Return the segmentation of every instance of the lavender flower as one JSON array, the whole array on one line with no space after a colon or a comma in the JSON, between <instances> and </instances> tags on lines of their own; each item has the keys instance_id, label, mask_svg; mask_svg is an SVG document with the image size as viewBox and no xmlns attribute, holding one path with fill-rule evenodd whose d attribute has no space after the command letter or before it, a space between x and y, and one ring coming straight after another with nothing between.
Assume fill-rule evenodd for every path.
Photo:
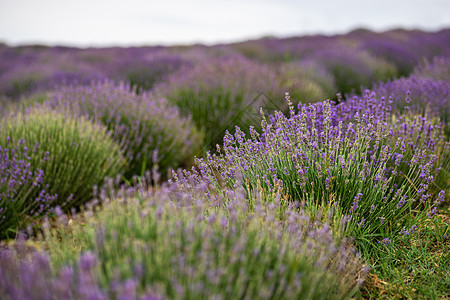
<instances>
[{"instance_id":1,"label":"lavender flower","mask_svg":"<svg viewBox=\"0 0 450 300\"><path fill-rule=\"evenodd\" d=\"M391 243L391 240L388 238L384 238L383 240L378 242L379 243L386 246L387 245Z\"/></svg>"},{"instance_id":2,"label":"lavender flower","mask_svg":"<svg viewBox=\"0 0 450 300\"><path fill-rule=\"evenodd\" d=\"M43 185L43 180L44 172L38 167L43 167L43 164L31 165L31 158L27 155L39 155L33 149L33 154L30 154L31 151L26 147L19 147L11 142L11 138L8 135L5 147L0 146L0 238L9 237L15 233L16 228L25 227L27 222L31 223L37 216L44 215L52 211L52 207L55 200L55 195L46 191Z\"/></svg>"}]
</instances>

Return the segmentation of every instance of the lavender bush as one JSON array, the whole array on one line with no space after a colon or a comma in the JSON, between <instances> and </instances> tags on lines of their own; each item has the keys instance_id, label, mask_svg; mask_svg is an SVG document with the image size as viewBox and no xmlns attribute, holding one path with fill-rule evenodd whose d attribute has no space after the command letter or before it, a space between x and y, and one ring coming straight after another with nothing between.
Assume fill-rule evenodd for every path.
<instances>
[{"instance_id":1,"label":"lavender bush","mask_svg":"<svg viewBox=\"0 0 450 300\"><path fill-rule=\"evenodd\" d=\"M2 75L0 79L0 93L5 96L12 98L19 98L21 95L36 89L36 83L41 77L42 75L46 76L42 69L38 71L28 68L24 73L23 70L14 70Z\"/></svg>"},{"instance_id":2,"label":"lavender bush","mask_svg":"<svg viewBox=\"0 0 450 300\"><path fill-rule=\"evenodd\" d=\"M37 152L40 144L38 143L32 148L28 148L23 139L13 144L8 136L5 143L0 148L0 239L12 237L16 234L18 228L24 228L27 223L31 223L35 219L52 211L53 203L56 197L52 194L48 192L48 186L43 186L44 174L43 170L45 163L45 155L40 157L41 163L32 165L32 156L38 156L34 159L37 163L39 159Z\"/></svg>"},{"instance_id":3,"label":"lavender bush","mask_svg":"<svg viewBox=\"0 0 450 300\"><path fill-rule=\"evenodd\" d=\"M450 56L435 56L431 61L427 60L417 66L414 71L412 75L419 77L431 78L437 80L441 80L445 81L446 80L448 81L450 77Z\"/></svg>"},{"instance_id":4,"label":"lavender bush","mask_svg":"<svg viewBox=\"0 0 450 300\"><path fill-rule=\"evenodd\" d=\"M419 209L423 214L442 201L441 197L434 203L427 191L435 175L437 157L446 146L438 127L424 119L400 120L390 114L390 107L386 103L377 101L373 94L368 93L359 100L333 107L329 101L315 105L300 105L300 110L297 114L292 107L289 119L277 111L268 122L263 116L261 136L251 128L251 138L246 139L244 134L238 127L234 136L227 133L219 154L210 155L204 160L197 160L200 171L192 175L197 181L208 180L216 186L233 185L237 175L241 173L250 190L254 189L259 182L269 191L274 188L276 182L282 182L283 190L291 201L301 201L314 210L318 207L334 207L346 220L347 234L354 236L357 244L364 248L391 237L410 225L413 210Z\"/></svg>"},{"instance_id":5,"label":"lavender bush","mask_svg":"<svg viewBox=\"0 0 450 300\"><path fill-rule=\"evenodd\" d=\"M119 199L111 201L95 218L87 218L85 227L74 225L61 227L55 232L47 231L46 242L54 267L61 270L68 262L75 263L80 253L92 253L91 264L96 264L95 273L102 287L111 296L117 288L117 282L134 282L132 294L149 292L171 299L209 299L213 298L290 299L339 299L351 296L357 286L363 282L367 267L363 271L361 262L355 257L354 250L345 240L337 244L328 225L311 221L298 207L286 205L278 192L273 192L271 204L263 201L257 193L252 196L253 204L251 208L247 205L246 192L241 188L224 190L219 193L205 194L208 190L206 181L199 185L177 182L170 187L161 187L124 202Z\"/></svg>"},{"instance_id":6,"label":"lavender bush","mask_svg":"<svg viewBox=\"0 0 450 300\"><path fill-rule=\"evenodd\" d=\"M242 42L242 43L233 44L232 47L247 57L260 61L273 63L280 62L288 62L297 60L308 59L317 52L334 44L336 40L334 37L319 35L310 36L295 37L283 39L272 37L264 38L259 40Z\"/></svg>"},{"instance_id":7,"label":"lavender bush","mask_svg":"<svg viewBox=\"0 0 450 300\"><path fill-rule=\"evenodd\" d=\"M334 77L328 72L324 66L314 61L306 60L302 61L297 61L280 65L278 77L281 86L284 91L289 91L291 98L298 102L307 103L311 103L321 101L324 99L335 97L337 90L335 86Z\"/></svg>"},{"instance_id":8,"label":"lavender bush","mask_svg":"<svg viewBox=\"0 0 450 300\"><path fill-rule=\"evenodd\" d=\"M408 76L413 70L415 66L424 58L431 59L435 56L450 55L448 46L450 41L447 29L436 32L409 31L400 29L396 29L382 33L376 33L365 30L354 31L344 36L344 38L351 38L358 43L357 48L368 52L377 57L381 57L396 66L400 76Z\"/></svg>"},{"instance_id":9,"label":"lavender bush","mask_svg":"<svg viewBox=\"0 0 450 300\"><path fill-rule=\"evenodd\" d=\"M170 105L163 99L157 99L146 94L137 95L128 84L115 84L110 81L102 81L86 86L69 86L60 88L49 95L49 101L45 102L44 106L60 110L68 109L77 116L83 116L95 122L103 124L111 131L113 140L121 147L127 160L127 168L124 176L129 179L134 175L140 175L143 169L151 169L157 165L164 177L170 168L176 168L182 166L189 166L193 157L201 147L202 138L188 118L181 117L177 108Z\"/></svg>"},{"instance_id":10,"label":"lavender bush","mask_svg":"<svg viewBox=\"0 0 450 300\"><path fill-rule=\"evenodd\" d=\"M112 283L110 288L105 290L100 285L99 281L95 275L95 268L97 265L97 258L91 253L86 253L80 256L76 264L72 266L66 266L56 272L52 270L48 256L43 253L33 252L28 260L19 260L17 255L12 251L8 250L0 254L0 290L2 293L2 299L8 300L21 299L25 300L76 299L82 300L87 299L95 300L118 299L139 299L146 300L151 299L155 300L163 298L152 292L145 292L137 298L137 289L138 285L136 281L130 280L123 282L116 282Z\"/></svg>"},{"instance_id":11,"label":"lavender bush","mask_svg":"<svg viewBox=\"0 0 450 300\"><path fill-rule=\"evenodd\" d=\"M398 75L403 76L407 76L414 70L414 65L418 63L420 56L417 52L417 48L414 48L399 39L395 39L384 36L377 37L372 34L370 39L368 38L360 45L360 49L367 51L376 57L381 57L395 66L398 71Z\"/></svg>"},{"instance_id":12,"label":"lavender bush","mask_svg":"<svg viewBox=\"0 0 450 300\"><path fill-rule=\"evenodd\" d=\"M450 97L448 81L450 66L450 61L445 57L437 57L430 63L426 62L418 66L411 76L384 83L380 83L373 89L376 93L389 96L391 100L393 109L398 113L405 115L415 114L426 117L428 120L439 119L433 124L443 127L446 137L450 137L450 126L449 122L450 110ZM450 192L450 146L448 142L438 158L438 163L440 171L437 175L432 186L435 194L441 189L447 190L447 196ZM402 117L400 116L398 123L401 124Z\"/></svg>"},{"instance_id":13,"label":"lavender bush","mask_svg":"<svg viewBox=\"0 0 450 300\"><path fill-rule=\"evenodd\" d=\"M449 128L450 104L450 90L448 80L442 80L413 75L411 76L376 85L372 90L377 94L392 98L392 108L400 113L410 111L424 116L440 118L448 132Z\"/></svg>"},{"instance_id":14,"label":"lavender bush","mask_svg":"<svg viewBox=\"0 0 450 300\"><path fill-rule=\"evenodd\" d=\"M109 70L110 77L117 81L124 81L137 88L137 91L144 90L149 90L156 84L160 82L164 82L170 74L175 72L183 66L188 66L189 64L186 60L179 56L167 53L156 53L152 55L135 56L131 54L127 58L122 60L114 66L113 70Z\"/></svg>"},{"instance_id":15,"label":"lavender bush","mask_svg":"<svg viewBox=\"0 0 450 300\"><path fill-rule=\"evenodd\" d=\"M26 113L16 113L3 120L0 129L0 145L11 145L10 150L17 146L29 154L24 157L31 171L43 172L39 178L46 189L38 195L29 193L25 199L17 199L18 211L23 206L33 206L35 197L43 197L48 193L58 198L51 205L59 205L66 209L81 205L93 197L92 190L94 185L101 185L105 177L115 177L124 169L124 161L119 148L108 135L105 128L82 119L75 119L66 114L44 109L32 109ZM22 188L31 192L34 182L27 180ZM26 150L33 149L31 153ZM44 158L46 163L41 163Z\"/></svg>"},{"instance_id":16,"label":"lavender bush","mask_svg":"<svg viewBox=\"0 0 450 300\"><path fill-rule=\"evenodd\" d=\"M409 76L411 77L399 79L379 85L373 89L376 93L388 96L393 98L394 108L401 112L405 109L408 110L412 110L423 115L440 116L444 122L448 119L449 111L449 87L447 82L433 79L413 76Z\"/></svg>"},{"instance_id":17,"label":"lavender bush","mask_svg":"<svg viewBox=\"0 0 450 300\"><path fill-rule=\"evenodd\" d=\"M244 128L254 123L257 116L257 109L262 106L283 107L282 101L277 101L276 95L280 93L280 88L277 82L275 73L268 67L243 58L233 56L200 62L193 69L189 69L185 72L181 71L170 77L168 83L157 85L154 90L155 94L166 98L172 103L178 106L182 115L191 115L193 121L205 134L205 144L208 149L221 142L225 130L231 130L235 124Z\"/></svg>"},{"instance_id":18,"label":"lavender bush","mask_svg":"<svg viewBox=\"0 0 450 300\"><path fill-rule=\"evenodd\" d=\"M385 81L396 76L396 68L382 59L374 57L367 53L350 48L337 46L339 47L328 48L317 52L313 59L323 64L334 77L336 86L338 91L343 94L349 93L353 91L359 91L362 86L368 88L370 87L372 83L380 80Z\"/></svg>"},{"instance_id":19,"label":"lavender bush","mask_svg":"<svg viewBox=\"0 0 450 300\"><path fill-rule=\"evenodd\" d=\"M447 190L447 196L450 192L450 144L448 141L450 134L450 126L449 122L450 110L450 101L449 86L447 82L429 78L417 77L413 75L409 77L400 79L385 84L381 84L374 90L378 93L383 93L390 96L393 103L393 109L403 113L399 115L397 122L398 129L404 127L401 131L403 135L413 134L414 129L427 131L434 130L433 127L442 127L448 143L441 147L443 148L437 156L436 166L438 165L440 172L436 174L432 186L432 194L436 194L442 189ZM403 115L417 114L416 121L412 124L408 122L402 123L405 119ZM432 121L423 121L425 118Z\"/></svg>"},{"instance_id":20,"label":"lavender bush","mask_svg":"<svg viewBox=\"0 0 450 300\"><path fill-rule=\"evenodd\" d=\"M43 53L40 57L33 60L33 63L26 63L26 58L22 58L17 62L17 66L9 70L0 76L0 94L16 100L24 96L28 96L33 93L40 92L55 88L62 85L76 84L85 85L95 80L101 80L106 78L104 74L88 65L79 63L73 59L73 56L69 54L63 54Z\"/></svg>"}]
</instances>

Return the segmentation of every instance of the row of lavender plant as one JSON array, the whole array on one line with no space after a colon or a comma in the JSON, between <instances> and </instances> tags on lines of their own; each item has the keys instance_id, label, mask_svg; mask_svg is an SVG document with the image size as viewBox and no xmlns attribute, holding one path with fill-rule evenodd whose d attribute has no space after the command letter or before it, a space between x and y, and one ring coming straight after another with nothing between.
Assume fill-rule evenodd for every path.
<instances>
[{"instance_id":1,"label":"row of lavender plant","mask_svg":"<svg viewBox=\"0 0 450 300\"><path fill-rule=\"evenodd\" d=\"M131 179L133 175L141 175L142 171L150 170L157 165L164 178L170 168L185 167L191 165L193 156L198 154L202 144L202 135L196 130L189 117L181 117L177 108L161 98L152 97L146 94L138 95L131 88L129 84L115 84L111 81L101 81L85 86L69 86L61 87L47 95L48 100L43 103L43 107L64 111L68 110L76 117L84 117L105 126L111 133L112 138L120 146L127 161L127 167L124 174L127 179Z\"/></svg>"},{"instance_id":2,"label":"row of lavender plant","mask_svg":"<svg viewBox=\"0 0 450 300\"><path fill-rule=\"evenodd\" d=\"M93 197L93 188L102 183L105 176L115 177L125 175L125 181L148 170L159 168L165 180L169 169L192 165L194 156L202 146L202 137L187 118L181 118L176 107L171 106L163 99L157 100L145 94L139 95L126 84L117 85L110 81L102 81L85 86L64 86L42 97L37 97L23 102L20 110L10 110L3 120L0 129L0 142L5 152L5 172L14 174L16 166L9 161L15 158L14 147L31 149L35 144L41 147L35 147L36 155L31 155L28 167L31 171L39 168L41 178L52 201L48 200L46 206L60 205L66 210L82 205ZM15 188L17 181L6 176L3 183L9 185L8 195L3 196L1 204L4 228L1 237L11 237L21 227L30 216L37 217L42 215L26 207L34 207L36 200L42 201L36 191L31 193L31 181L22 177L23 190L30 189L30 193L22 193ZM45 155L47 163L41 166L37 157Z\"/></svg>"},{"instance_id":3,"label":"row of lavender plant","mask_svg":"<svg viewBox=\"0 0 450 300\"><path fill-rule=\"evenodd\" d=\"M262 61L290 61L308 58L316 53L331 46L345 46L349 49L356 49L364 51L374 57L382 58L388 62L396 66L401 76L406 76L413 70L415 65L421 61L423 57L431 58L440 55L449 55L448 48L449 41L448 28L435 32L412 31L400 29L378 33L368 30L362 29L358 29L346 34L333 36L315 35L287 38L268 38L243 42L230 45L246 56Z\"/></svg>"},{"instance_id":4,"label":"row of lavender plant","mask_svg":"<svg viewBox=\"0 0 450 300\"><path fill-rule=\"evenodd\" d=\"M174 105L180 108L181 113L187 116L191 116L197 127L205 133L207 150L222 140L223 134L227 129L231 129L234 125L247 126L254 123L258 116L256 108L267 105L271 100L276 106L275 91L280 93L280 89L277 84L276 75L271 68L251 61L239 56L233 56L212 60L204 60L198 63L194 68L178 72L169 77L169 81L158 84L152 92L158 97L165 97Z\"/></svg>"},{"instance_id":5,"label":"row of lavender plant","mask_svg":"<svg viewBox=\"0 0 450 300\"><path fill-rule=\"evenodd\" d=\"M58 204L66 209L79 206L92 199L94 186L101 185L106 176L114 177L120 174L124 168L125 162L119 148L107 133L105 128L82 119L76 119L62 112L40 109L31 109L28 113L15 112L0 123L0 143L2 151L1 160L2 175L1 179L0 218L0 238L14 237L15 233L33 219L49 212Z\"/></svg>"},{"instance_id":6,"label":"row of lavender plant","mask_svg":"<svg viewBox=\"0 0 450 300\"><path fill-rule=\"evenodd\" d=\"M126 81L140 89L148 90L153 89L154 85L168 80L170 74L185 69L190 69L197 64L200 57L212 59L220 57L243 55L264 63L272 63L277 66L287 62L301 63L312 62L325 68L331 74L336 85L336 89L325 97L334 97L336 92L347 93L353 90L358 91L361 84L368 88L374 81L385 80L389 78L408 75L423 58L431 59L435 55L448 56L449 39L446 30L438 32L402 31L392 31L381 33L366 31L355 31L346 35L330 36L310 36L285 39L265 39L234 44L209 47L199 45L187 47L150 47L128 48L84 49L57 47L39 47L29 46L11 48L4 45L0 45L0 94L16 99L33 92L50 89L65 84L88 84L93 80L111 79L117 82ZM307 98L316 96L313 90Z\"/></svg>"},{"instance_id":7,"label":"row of lavender plant","mask_svg":"<svg viewBox=\"0 0 450 300\"><path fill-rule=\"evenodd\" d=\"M268 120L263 116L261 137L252 127L249 138L237 127L234 135L226 134L223 147L218 147L219 153L197 161L198 171L194 169L183 176L199 182L207 181L217 188L224 185L233 186L237 176L243 176L249 190L253 190L260 182L269 192L279 181L291 201L302 201L312 208L323 207L334 207L346 223L346 233L354 237L361 249L367 250L378 243L387 244L395 236L413 226L416 221L413 216L422 217L444 200L444 191L439 192L437 199L432 199L428 190L439 168L437 160L450 147L442 135L439 121L431 121L419 116L410 115L400 116L391 113L391 108L387 101L377 99L375 94L367 92L364 96L334 107L329 101L315 105L299 105L299 112L295 111L288 97L291 109L289 118L278 111Z\"/></svg>"},{"instance_id":8,"label":"row of lavender plant","mask_svg":"<svg viewBox=\"0 0 450 300\"><path fill-rule=\"evenodd\" d=\"M54 266L50 267L45 256L36 256L29 265L15 262L15 255L5 257L1 289L10 297L47 298L50 290L64 298L162 296L171 298L222 297L330 298L343 297L351 293L356 277L340 279L339 258L347 255L345 244L338 251L333 236L342 234L352 236L366 256L373 247L386 247L399 235L407 236L414 232L419 218L433 218L437 207L445 198L444 192L430 190L440 169L448 170L449 144L443 135L447 113L442 114L449 91L443 81L430 80L431 89L414 98L424 90L422 78L404 85L418 88L419 92L411 89L405 98L406 108L398 100L401 96L381 98L369 92L335 106L328 101L309 106L300 104L297 113L288 99L289 117L277 111L267 119L263 115L262 134L250 126L247 137L238 127L234 136L228 132L218 154L197 161L198 168L178 174L171 188L155 195L140 196L137 203L114 204L85 227L61 229L47 240ZM14 136L20 146L10 146L3 158L6 181L2 181L2 200L9 201L6 207L18 221L20 214L33 216L27 205L37 205L40 196L25 195L23 185L40 185L43 169L49 187L37 186L33 192L48 198L41 213L49 211L55 202L67 207L85 202L93 184L102 182L104 175L92 171L105 169L94 166L114 150L111 171L120 172L122 161L119 148L110 140L100 123L107 126L124 151L129 162L128 177L145 169L147 163L159 163L164 171L175 165L184 165L201 140L188 119L179 118L178 110L145 94L138 96L129 85L116 85L111 82L100 82L85 86L67 86L55 91L44 107L58 110L55 131L38 131L50 128L54 111L32 110L22 120L8 119L2 128L4 137ZM173 86L162 93L179 106L186 116L192 114L197 126L205 131L224 130L234 123L247 126L252 122L240 122L246 107L254 102L247 94L267 89L267 94L279 88L278 78L265 66L238 57L187 68L168 80ZM332 228L308 222L320 210L328 211L333 218ZM15 154L32 148L38 140L36 164L27 164ZM424 97L431 97L434 113L424 114L410 103L424 103ZM80 149L74 137L87 137L87 149L101 150L102 155ZM378 64L372 57L362 54L362 58L368 66L367 79ZM207 241L214 239L226 255L220 256ZM337 66L332 60L319 76L327 76ZM355 267L343 258L345 271L355 275ZM43 151L48 151L51 163L41 167ZM303 203L309 215L294 206L288 206L288 202ZM440 76L441 72L424 66L423 73ZM43 280L37 279L39 267L50 275ZM388 75L392 66L383 61L381 72ZM81 129L66 133L60 126ZM73 119L88 117L97 124ZM386 94L390 83L377 93ZM351 79L357 77L350 63ZM300 271L304 272L302 279L293 276ZM23 287L30 282L35 292ZM288 64L280 73L290 73ZM23 199L12 196L18 190ZM93 251L80 256L79 250ZM335 81L323 82L321 89ZM445 57L438 62L448 66ZM72 262L72 267L58 268ZM96 147L100 140L105 147ZM349 78L345 70L342 79ZM29 130L38 132L27 136ZM55 148L64 145L62 152ZM20 171L24 175L17 181Z\"/></svg>"},{"instance_id":9,"label":"row of lavender plant","mask_svg":"<svg viewBox=\"0 0 450 300\"><path fill-rule=\"evenodd\" d=\"M205 197L205 186L183 184L182 188L174 184L170 187L165 186L149 191L141 191L137 198L117 199L108 202L102 210L83 220L83 224L74 223L70 226L66 215L60 215L61 225L56 229L47 229L44 238L49 255L38 253L33 255L29 261L18 261L14 253L5 252L0 260L0 290L6 299L49 299L61 297L71 299L231 299L239 298L266 299L345 299L353 295L358 287L363 282L368 270L358 258L353 247L346 240L336 243L329 225L314 221L295 205L288 205L277 190L265 197L272 201L263 201L258 190L251 196L242 188L225 189ZM247 206L247 197L252 198L253 206Z\"/></svg>"},{"instance_id":10,"label":"row of lavender plant","mask_svg":"<svg viewBox=\"0 0 450 300\"><path fill-rule=\"evenodd\" d=\"M427 33L418 31L396 30L388 31L381 34L362 29L353 31L345 35L325 36L320 35L288 38L289 39L271 38L244 42L231 45L236 50L253 59L268 62L313 61L326 67L335 79L337 88L335 92L348 93L353 91L358 92L362 84L367 89L375 82L395 77L406 76L412 72L415 66L425 58L431 59L435 56L449 56L449 42L448 29L437 32ZM327 97L335 97L333 93Z\"/></svg>"},{"instance_id":11,"label":"row of lavender plant","mask_svg":"<svg viewBox=\"0 0 450 300\"><path fill-rule=\"evenodd\" d=\"M17 146L12 144L9 137L4 145L0 147L0 238L4 238L14 234L17 227L23 227L27 222L31 223L36 216L44 215L52 209L51 206L56 197L48 192L48 186L43 186L43 175L42 166L45 162L46 157L40 157L42 164L31 166L31 155L35 154L39 146L38 142L33 149L28 149L23 139L19 141ZM36 199L29 200L37 195ZM23 219L30 218L27 220Z\"/></svg>"},{"instance_id":12,"label":"row of lavender plant","mask_svg":"<svg viewBox=\"0 0 450 300\"><path fill-rule=\"evenodd\" d=\"M436 117L440 118L443 123L448 135L450 128L449 124L450 106L450 90L448 81L450 77L450 58L445 56L443 57L436 57L430 62L426 62L418 66L411 76L384 83L377 84L372 90L378 94L392 98L392 108L400 113L410 111L431 118Z\"/></svg>"},{"instance_id":13,"label":"row of lavender plant","mask_svg":"<svg viewBox=\"0 0 450 300\"><path fill-rule=\"evenodd\" d=\"M450 59L446 56L436 57L432 60L419 65L409 77L398 79L384 83L379 83L374 86L373 91L379 95L383 95L389 100L393 110L399 117L397 124L401 124L404 119L403 115L409 115L413 114L424 117L429 120L440 120L440 125L443 129L446 137L450 137L450 125L449 121L450 109L450 86L448 82L450 74ZM432 186L434 190L443 189L450 193L450 152L447 144L445 149L438 158L438 164L441 170L435 179ZM414 126L414 124L408 124L408 126Z\"/></svg>"},{"instance_id":14,"label":"row of lavender plant","mask_svg":"<svg viewBox=\"0 0 450 300\"><path fill-rule=\"evenodd\" d=\"M326 202L321 208L339 220L344 215L343 229L355 237L359 245L379 243L386 246L396 234L408 235L414 232L415 220L408 217L415 208L434 217L426 191L432 178L434 160L442 147L443 142L439 136L439 126L421 117L407 116L399 122L397 116L391 114L389 105L368 92L364 97L336 107L327 102L307 107L300 105L301 111L297 114L290 103L290 118L276 112L269 122L263 118L263 133L261 137L252 129L252 139L246 140L239 129L234 137L227 134L222 156L210 156L206 162L199 161L199 171L183 171L169 190L162 188L154 195L141 195L136 202L125 202L104 211L88 226L84 223L77 229L67 227L46 239L57 269L49 267L44 256L37 256L36 264L54 274L41 281L24 275L26 270L35 275L35 264L16 263L14 255L1 260L9 272L3 278L2 287L8 296L43 297L50 291L75 298L90 296L98 298L125 295L130 297L157 295L174 298L252 295L256 297L272 297L337 298L347 296L356 279L334 280L331 274L355 274L355 262L337 259L342 254L336 254L333 235L339 234L338 227L309 223L312 217L287 204L292 200L305 200L307 210L319 201ZM81 273L76 262L79 252L89 249L95 254L84 254L79 264ZM293 264L288 250L302 251ZM219 260L211 249L229 253ZM270 261L280 267L273 278ZM67 262L75 263L74 267L65 267L57 276L59 268ZM214 169L229 177L220 182ZM205 241L214 241L215 236L220 244L215 248ZM216 262L212 277L208 276L211 265L210 261ZM303 276L295 277L296 272L290 268L301 268ZM254 249L259 249L263 254L255 261ZM33 293L23 285L32 281ZM363 110L369 115L360 117L358 113ZM442 201L444 194L440 193L436 202ZM337 262L344 263L340 271ZM244 251L242 256L233 251ZM345 245L338 251L347 251Z\"/></svg>"}]
</instances>

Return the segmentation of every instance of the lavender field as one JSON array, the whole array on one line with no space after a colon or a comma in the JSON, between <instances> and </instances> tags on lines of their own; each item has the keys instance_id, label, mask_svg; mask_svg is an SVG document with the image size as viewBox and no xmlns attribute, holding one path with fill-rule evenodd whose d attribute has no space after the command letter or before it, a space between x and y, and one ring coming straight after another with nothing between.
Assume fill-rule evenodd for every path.
<instances>
[{"instance_id":1,"label":"lavender field","mask_svg":"<svg viewBox=\"0 0 450 300\"><path fill-rule=\"evenodd\" d=\"M0 43L0 299L419 299L450 299L450 29L433 32L397 29L380 33L359 29L343 35L282 38L271 37L232 44L125 48L76 48L33 45L12 47Z\"/></svg>"}]
</instances>

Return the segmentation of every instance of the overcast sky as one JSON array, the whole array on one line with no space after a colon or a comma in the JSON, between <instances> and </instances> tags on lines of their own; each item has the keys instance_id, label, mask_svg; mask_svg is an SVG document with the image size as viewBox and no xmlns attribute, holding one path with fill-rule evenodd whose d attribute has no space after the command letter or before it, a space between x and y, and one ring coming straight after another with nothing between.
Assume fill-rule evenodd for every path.
<instances>
[{"instance_id":1,"label":"overcast sky","mask_svg":"<svg viewBox=\"0 0 450 300\"><path fill-rule=\"evenodd\" d=\"M10 0L0 0L0 41L12 45L36 43L54 45L90 46L135 45L159 45L186 44L199 42L208 44L237 41L271 35L283 37L288 36L322 33L327 34L344 33L356 28L362 27L378 31L401 27L411 29L437 30L443 28L450 28L450 0L428 0L424 1L408 0L327 0L192 0Z\"/></svg>"}]
</instances>

